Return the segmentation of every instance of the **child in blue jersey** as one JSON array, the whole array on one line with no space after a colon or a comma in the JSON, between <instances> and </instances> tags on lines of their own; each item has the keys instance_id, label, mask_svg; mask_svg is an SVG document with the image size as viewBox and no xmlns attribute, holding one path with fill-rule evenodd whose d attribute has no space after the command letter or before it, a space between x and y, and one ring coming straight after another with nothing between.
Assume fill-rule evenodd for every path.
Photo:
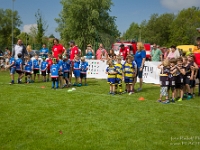
<instances>
[{"instance_id":1,"label":"child in blue jersey","mask_svg":"<svg viewBox=\"0 0 200 150\"><path fill-rule=\"evenodd\" d=\"M107 81L110 85L110 90L109 94L115 95L115 90L116 76L116 72L117 74L116 69L114 65L112 60L110 58L107 62L108 67L106 69L106 74L108 74L108 78Z\"/></svg>"},{"instance_id":2,"label":"child in blue jersey","mask_svg":"<svg viewBox=\"0 0 200 150\"><path fill-rule=\"evenodd\" d=\"M129 94L129 95L133 94L133 85L132 87L133 83L133 79L135 76L135 70L132 62L133 58L131 55L129 55L126 57L126 61L123 67L124 81L126 85L126 89Z\"/></svg>"},{"instance_id":3,"label":"child in blue jersey","mask_svg":"<svg viewBox=\"0 0 200 150\"><path fill-rule=\"evenodd\" d=\"M7 57L8 57L9 63L6 67L7 68L11 69L10 70L10 72L11 82L8 84L14 84L14 76L16 68L16 63L14 58L10 56L12 55L8 54Z\"/></svg>"},{"instance_id":4,"label":"child in blue jersey","mask_svg":"<svg viewBox=\"0 0 200 150\"><path fill-rule=\"evenodd\" d=\"M40 57L36 54L35 55L35 59L33 61L33 67L34 79L33 80L34 82L37 74L38 80L39 82L40 79L40 70L38 69L40 69L39 65L40 67L40 62L38 58Z\"/></svg>"},{"instance_id":5,"label":"child in blue jersey","mask_svg":"<svg viewBox=\"0 0 200 150\"><path fill-rule=\"evenodd\" d=\"M84 79L84 85L87 86L87 74L88 66L88 62L85 61L85 57L81 57L80 71L80 72L81 86L82 84L82 79Z\"/></svg>"},{"instance_id":6,"label":"child in blue jersey","mask_svg":"<svg viewBox=\"0 0 200 150\"><path fill-rule=\"evenodd\" d=\"M22 54L20 52L18 55L18 59L16 61L16 71L18 74L18 82L20 85L23 75L24 77L23 66L23 62L21 56L22 58Z\"/></svg>"},{"instance_id":7,"label":"child in blue jersey","mask_svg":"<svg viewBox=\"0 0 200 150\"><path fill-rule=\"evenodd\" d=\"M75 55L74 61L73 72L75 77L75 81L74 86L79 86L80 87L81 86L80 79L80 60L78 55Z\"/></svg>"},{"instance_id":8,"label":"child in blue jersey","mask_svg":"<svg viewBox=\"0 0 200 150\"><path fill-rule=\"evenodd\" d=\"M63 88L67 86L69 87L71 84L69 79L69 75L71 70L71 62L68 55L67 55L63 57L63 63L62 67L63 71L63 75L64 83Z\"/></svg>"},{"instance_id":9,"label":"child in blue jersey","mask_svg":"<svg viewBox=\"0 0 200 150\"><path fill-rule=\"evenodd\" d=\"M117 56L116 60L117 62L115 65L116 70L117 74L116 75L116 90L119 89L119 92L117 93L122 94L122 77L123 79L122 75L123 71L123 67L121 63L122 59L120 56Z\"/></svg>"},{"instance_id":10,"label":"child in blue jersey","mask_svg":"<svg viewBox=\"0 0 200 150\"><path fill-rule=\"evenodd\" d=\"M60 53L58 56L58 64L60 69L59 70L59 78L58 78L60 85L60 87L63 87L63 68L62 70L63 63L62 56Z\"/></svg>"},{"instance_id":11,"label":"child in blue jersey","mask_svg":"<svg viewBox=\"0 0 200 150\"><path fill-rule=\"evenodd\" d=\"M57 62L56 58L53 58L53 64L50 69L52 82L52 89L58 89L59 83L58 79L59 77L59 73L60 67L57 63Z\"/></svg>"},{"instance_id":12,"label":"child in blue jersey","mask_svg":"<svg viewBox=\"0 0 200 150\"><path fill-rule=\"evenodd\" d=\"M25 56L25 81L26 83L30 83L31 82L32 72L33 66L31 58L30 60L30 55L26 55L28 56Z\"/></svg>"},{"instance_id":13,"label":"child in blue jersey","mask_svg":"<svg viewBox=\"0 0 200 150\"><path fill-rule=\"evenodd\" d=\"M45 60L47 58L43 57L42 56L43 61L41 63L41 73L43 82L46 82L46 75L48 64Z\"/></svg>"}]
</instances>

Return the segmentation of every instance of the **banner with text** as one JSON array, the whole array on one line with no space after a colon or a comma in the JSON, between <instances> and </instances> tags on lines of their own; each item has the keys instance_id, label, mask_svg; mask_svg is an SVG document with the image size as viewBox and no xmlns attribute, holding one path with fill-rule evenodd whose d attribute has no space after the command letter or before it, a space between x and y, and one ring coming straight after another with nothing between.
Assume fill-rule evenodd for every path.
<instances>
[{"instance_id":1,"label":"banner with text","mask_svg":"<svg viewBox=\"0 0 200 150\"><path fill-rule=\"evenodd\" d=\"M107 79L106 68L107 68L106 61L96 60L87 60L88 64L87 78L92 78L103 79ZM143 72L143 82L148 83L160 84L159 77L160 70L156 67L161 63L159 62L152 62L146 61L145 64Z\"/></svg>"}]
</instances>

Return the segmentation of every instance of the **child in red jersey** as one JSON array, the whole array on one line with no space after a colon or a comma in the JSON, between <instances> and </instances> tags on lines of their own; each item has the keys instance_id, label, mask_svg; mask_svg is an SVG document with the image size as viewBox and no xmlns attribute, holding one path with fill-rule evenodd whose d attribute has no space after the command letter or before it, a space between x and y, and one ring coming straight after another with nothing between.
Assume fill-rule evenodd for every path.
<instances>
[{"instance_id":1,"label":"child in red jersey","mask_svg":"<svg viewBox=\"0 0 200 150\"><path fill-rule=\"evenodd\" d=\"M50 69L53 63L52 56L49 52L48 57L46 60L47 64L48 64L47 71L47 81L49 81L50 73Z\"/></svg>"}]
</instances>

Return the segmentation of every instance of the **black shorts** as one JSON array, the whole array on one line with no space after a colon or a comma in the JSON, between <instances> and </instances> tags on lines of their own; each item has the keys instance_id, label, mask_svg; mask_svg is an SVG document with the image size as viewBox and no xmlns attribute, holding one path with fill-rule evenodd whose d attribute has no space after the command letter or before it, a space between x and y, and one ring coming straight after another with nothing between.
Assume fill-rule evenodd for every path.
<instances>
[{"instance_id":1,"label":"black shorts","mask_svg":"<svg viewBox=\"0 0 200 150\"><path fill-rule=\"evenodd\" d=\"M34 69L33 72L35 74L39 74L39 69Z\"/></svg>"},{"instance_id":2,"label":"black shorts","mask_svg":"<svg viewBox=\"0 0 200 150\"><path fill-rule=\"evenodd\" d=\"M16 70L16 73L21 74L25 73L24 72L20 70Z\"/></svg>"},{"instance_id":3,"label":"black shorts","mask_svg":"<svg viewBox=\"0 0 200 150\"><path fill-rule=\"evenodd\" d=\"M199 79L200 81L200 67L197 71L197 79Z\"/></svg>"},{"instance_id":4,"label":"black shorts","mask_svg":"<svg viewBox=\"0 0 200 150\"><path fill-rule=\"evenodd\" d=\"M58 78L52 78L52 80L53 82L58 81Z\"/></svg>"},{"instance_id":5,"label":"black shorts","mask_svg":"<svg viewBox=\"0 0 200 150\"><path fill-rule=\"evenodd\" d=\"M47 74L50 74L50 69L48 69L47 72Z\"/></svg>"},{"instance_id":6,"label":"black shorts","mask_svg":"<svg viewBox=\"0 0 200 150\"><path fill-rule=\"evenodd\" d=\"M190 77L185 76L184 82L185 86L186 84L190 85Z\"/></svg>"},{"instance_id":7,"label":"black shorts","mask_svg":"<svg viewBox=\"0 0 200 150\"><path fill-rule=\"evenodd\" d=\"M86 74L82 73L80 73L80 77L81 79L86 78Z\"/></svg>"},{"instance_id":8,"label":"black shorts","mask_svg":"<svg viewBox=\"0 0 200 150\"><path fill-rule=\"evenodd\" d=\"M46 76L46 71L43 71L41 72L42 76Z\"/></svg>"},{"instance_id":9,"label":"black shorts","mask_svg":"<svg viewBox=\"0 0 200 150\"><path fill-rule=\"evenodd\" d=\"M168 86L168 90L172 89L170 90L173 91L174 91L176 87L174 86Z\"/></svg>"},{"instance_id":10,"label":"black shorts","mask_svg":"<svg viewBox=\"0 0 200 150\"><path fill-rule=\"evenodd\" d=\"M68 79L69 77L69 72L64 72L63 77L64 79Z\"/></svg>"},{"instance_id":11,"label":"black shorts","mask_svg":"<svg viewBox=\"0 0 200 150\"><path fill-rule=\"evenodd\" d=\"M31 75L31 72L25 72L25 76Z\"/></svg>"}]
</instances>

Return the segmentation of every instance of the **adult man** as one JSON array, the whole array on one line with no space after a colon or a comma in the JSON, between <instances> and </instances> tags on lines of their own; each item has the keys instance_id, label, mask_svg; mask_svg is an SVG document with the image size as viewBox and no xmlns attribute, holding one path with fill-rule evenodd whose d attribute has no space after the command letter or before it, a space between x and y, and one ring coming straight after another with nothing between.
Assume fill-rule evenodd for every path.
<instances>
[{"instance_id":1,"label":"adult man","mask_svg":"<svg viewBox=\"0 0 200 150\"><path fill-rule=\"evenodd\" d=\"M74 60L75 55L78 55L79 54L79 50L77 46L76 46L74 41L70 41L70 45L71 49L70 58L71 61Z\"/></svg>"},{"instance_id":2,"label":"adult man","mask_svg":"<svg viewBox=\"0 0 200 150\"><path fill-rule=\"evenodd\" d=\"M22 58L21 56L23 64L24 62L24 56L28 54L25 46L23 45L22 40L18 39L20 40L18 40L16 45L14 45L12 52L12 57L14 57L16 61L18 58L18 54L21 53L22 54Z\"/></svg>"},{"instance_id":3,"label":"adult man","mask_svg":"<svg viewBox=\"0 0 200 150\"><path fill-rule=\"evenodd\" d=\"M128 47L124 47L126 46L122 43L120 46L121 47L119 52L119 56L120 56L124 59L122 60L126 60L127 55L129 55L130 51Z\"/></svg>"},{"instance_id":4,"label":"adult man","mask_svg":"<svg viewBox=\"0 0 200 150\"><path fill-rule=\"evenodd\" d=\"M52 53L53 57L57 59L58 61L58 55L61 54L62 55L65 50L65 47L61 44L59 44L59 41L56 37L53 41L54 45L52 48Z\"/></svg>"},{"instance_id":5,"label":"adult man","mask_svg":"<svg viewBox=\"0 0 200 150\"><path fill-rule=\"evenodd\" d=\"M162 62L162 53L160 49L156 46L156 43L155 45L154 43L153 48L151 52L151 60L154 61L160 61L161 60Z\"/></svg>"},{"instance_id":6,"label":"adult man","mask_svg":"<svg viewBox=\"0 0 200 150\"><path fill-rule=\"evenodd\" d=\"M106 55L107 55L107 51L103 48L103 44L100 43L99 46L99 48L96 52L96 59L99 60L101 59L102 53L104 50L105 54Z\"/></svg>"},{"instance_id":7,"label":"adult man","mask_svg":"<svg viewBox=\"0 0 200 150\"><path fill-rule=\"evenodd\" d=\"M200 37L197 37L196 41L197 45L198 46L194 46L193 51L195 58L195 62L198 66L199 67L197 71L198 71L197 76L197 77L199 81L199 87L198 92L198 96L200 96Z\"/></svg>"},{"instance_id":8,"label":"adult man","mask_svg":"<svg viewBox=\"0 0 200 150\"><path fill-rule=\"evenodd\" d=\"M47 58L49 50L48 49L46 46L46 44L43 44L42 48L40 50L40 55L43 55L41 56Z\"/></svg>"}]
</instances>

